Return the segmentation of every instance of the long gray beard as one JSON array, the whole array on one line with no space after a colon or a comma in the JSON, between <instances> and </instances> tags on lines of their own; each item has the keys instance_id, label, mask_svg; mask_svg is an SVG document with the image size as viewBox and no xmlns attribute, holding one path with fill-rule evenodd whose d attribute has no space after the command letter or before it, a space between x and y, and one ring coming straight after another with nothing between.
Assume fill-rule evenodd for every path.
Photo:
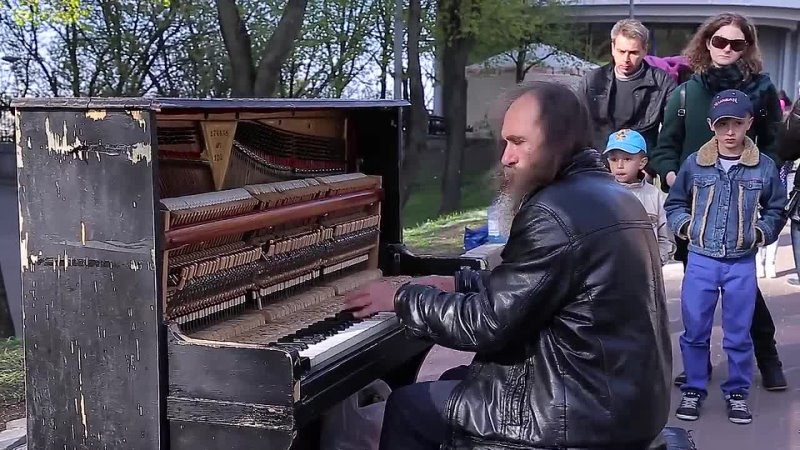
<instances>
[{"instance_id":1,"label":"long gray beard","mask_svg":"<svg viewBox=\"0 0 800 450\"><path fill-rule=\"evenodd\" d=\"M495 201L495 205L497 213L497 217L499 229L502 236L509 236L511 227L515 216L519 209L521 201L521 196L516 196L508 192L501 191Z\"/></svg>"}]
</instances>

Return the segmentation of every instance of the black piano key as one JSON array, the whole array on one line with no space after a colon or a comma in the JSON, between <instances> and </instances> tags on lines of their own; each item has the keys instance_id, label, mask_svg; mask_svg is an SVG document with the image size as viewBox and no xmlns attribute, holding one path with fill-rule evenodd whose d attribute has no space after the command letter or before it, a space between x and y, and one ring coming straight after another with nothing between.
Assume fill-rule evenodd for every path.
<instances>
[{"instance_id":1,"label":"black piano key","mask_svg":"<svg viewBox=\"0 0 800 450\"><path fill-rule=\"evenodd\" d=\"M353 314L353 310L346 310L338 313L335 316L336 319L345 320L359 320L355 318Z\"/></svg>"}]
</instances>

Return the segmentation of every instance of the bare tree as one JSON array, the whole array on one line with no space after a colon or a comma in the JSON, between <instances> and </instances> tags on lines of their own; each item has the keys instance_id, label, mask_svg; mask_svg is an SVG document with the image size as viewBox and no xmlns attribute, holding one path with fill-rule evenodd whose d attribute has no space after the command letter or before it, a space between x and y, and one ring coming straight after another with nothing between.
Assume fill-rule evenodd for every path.
<instances>
[{"instance_id":1,"label":"bare tree","mask_svg":"<svg viewBox=\"0 0 800 450\"><path fill-rule=\"evenodd\" d=\"M409 0L408 29L408 77L411 108L408 116L407 139L408 144L402 163L404 185L401 200L403 207L408 200L412 191L416 188L418 181L416 175L418 171L420 157L425 154L427 147L428 114L425 104L425 97L422 79L422 72L420 62L420 38L422 31L422 13L420 0Z\"/></svg>"},{"instance_id":2,"label":"bare tree","mask_svg":"<svg viewBox=\"0 0 800 450\"><path fill-rule=\"evenodd\" d=\"M481 12L481 0L440 0L438 6L438 26L442 34L442 40L439 53L442 66L442 98L446 130L447 128L445 165L442 180L442 200L438 214L450 213L460 208L461 175L463 152L466 145L467 89L466 68L470 54L477 38L471 24L475 23Z\"/></svg>"},{"instance_id":3,"label":"bare tree","mask_svg":"<svg viewBox=\"0 0 800 450\"><path fill-rule=\"evenodd\" d=\"M279 23L273 32L257 66L253 65L255 60L250 34L242 18L235 0L216 0L220 28L228 54L232 70L232 95L236 97L269 97L275 92L280 76L280 69L292 50L301 30L308 0L288 0Z\"/></svg>"}]
</instances>

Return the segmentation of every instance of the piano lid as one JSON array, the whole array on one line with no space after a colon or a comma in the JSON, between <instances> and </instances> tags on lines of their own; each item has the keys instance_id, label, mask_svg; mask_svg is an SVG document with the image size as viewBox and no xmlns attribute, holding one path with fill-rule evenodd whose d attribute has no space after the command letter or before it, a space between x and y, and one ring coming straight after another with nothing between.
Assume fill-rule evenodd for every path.
<instances>
[{"instance_id":1,"label":"piano lid","mask_svg":"<svg viewBox=\"0 0 800 450\"><path fill-rule=\"evenodd\" d=\"M11 107L22 109L30 108L85 109L146 109L161 112L178 112L182 110L205 110L209 112L220 111L230 112L235 111L255 111L277 109L311 110L320 109L396 108L410 106L409 102L402 100L379 99L369 100L337 99L255 98L174 98L114 97L104 98L94 97L82 98L60 97L37 97L33 98L16 98L12 100Z\"/></svg>"}]
</instances>

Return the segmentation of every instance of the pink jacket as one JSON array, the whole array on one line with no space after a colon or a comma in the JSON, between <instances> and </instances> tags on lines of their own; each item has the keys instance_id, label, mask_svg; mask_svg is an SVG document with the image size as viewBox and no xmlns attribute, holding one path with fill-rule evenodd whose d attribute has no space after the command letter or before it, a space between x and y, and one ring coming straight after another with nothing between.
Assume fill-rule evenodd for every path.
<instances>
[{"instance_id":1,"label":"pink jacket","mask_svg":"<svg viewBox=\"0 0 800 450\"><path fill-rule=\"evenodd\" d=\"M687 59L682 55L666 57L659 57L651 55L647 55L644 59L651 66L659 68L665 71L677 82L679 82L679 74L681 70L691 69Z\"/></svg>"}]
</instances>

